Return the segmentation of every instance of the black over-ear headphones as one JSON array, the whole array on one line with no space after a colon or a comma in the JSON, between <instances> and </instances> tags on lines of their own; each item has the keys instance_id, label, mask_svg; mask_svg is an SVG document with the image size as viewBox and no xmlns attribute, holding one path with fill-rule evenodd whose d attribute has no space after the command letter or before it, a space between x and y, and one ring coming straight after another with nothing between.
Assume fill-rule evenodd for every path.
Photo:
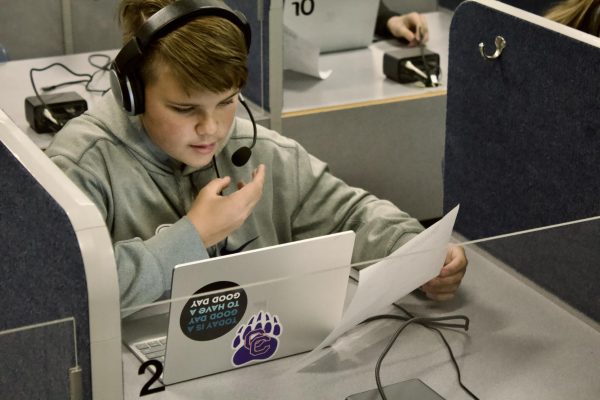
<instances>
[{"instance_id":1,"label":"black over-ear headphones","mask_svg":"<svg viewBox=\"0 0 600 400\"><path fill-rule=\"evenodd\" d=\"M243 13L232 9L220 0L179 0L161 9L151 16L138 30L133 38L129 40L116 56L111 66L110 78L112 91L116 100L129 115L136 115L144 112L144 86L140 74L140 66L144 53L152 42L160 38L191 21L202 16L214 16L223 18L228 20L238 27L244 35L247 51L249 51L251 42L251 32L249 23ZM256 142L256 124L248 106L240 94L239 99L249 114L253 125L253 141L251 146L238 149L232 156L232 162L237 166L243 166L250 157L252 148Z\"/></svg>"},{"instance_id":2,"label":"black over-ear headphones","mask_svg":"<svg viewBox=\"0 0 600 400\"><path fill-rule=\"evenodd\" d=\"M249 52L251 40L251 34L250 27L244 15L240 12L233 10L220 0L178 0L156 12L140 27L133 38L127 42L117 55L112 64L111 73L111 89L117 101L125 111L132 115L141 114L144 110L144 91L143 82L140 75L140 66L144 53L152 42L160 38L191 21L202 16L217 16L228 20L237 26L244 34L246 45Z\"/></svg>"}]
</instances>

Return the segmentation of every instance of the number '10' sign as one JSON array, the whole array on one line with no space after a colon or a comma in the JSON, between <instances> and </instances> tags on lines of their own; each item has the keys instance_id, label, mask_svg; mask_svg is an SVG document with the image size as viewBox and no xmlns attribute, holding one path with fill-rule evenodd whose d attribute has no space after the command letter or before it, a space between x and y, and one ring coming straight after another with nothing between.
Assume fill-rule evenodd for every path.
<instances>
[{"instance_id":1,"label":"number '10' sign","mask_svg":"<svg viewBox=\"0 0 600 400\"><path fill-rule=\"evenodd\" d=\"M299 1L294 1L291 3L294 7L296 16L302 15L306 15L306 16L310 15L314 11L315 5L314 0L303 0Z\"/></svg>"}]
</instances>

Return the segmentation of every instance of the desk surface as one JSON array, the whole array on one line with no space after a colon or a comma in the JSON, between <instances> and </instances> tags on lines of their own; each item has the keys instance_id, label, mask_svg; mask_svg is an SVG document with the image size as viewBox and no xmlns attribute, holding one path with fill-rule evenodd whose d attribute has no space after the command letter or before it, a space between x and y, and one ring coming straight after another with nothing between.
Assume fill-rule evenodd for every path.
<instances>
[{"instance_id":1,"label":"desk surface","mask_svg":"<svg viewBox=\"0 0 600 400\"><path fill-rule=\"evenodd\" d=\"M446 330L445 335L453 350L461 370L463 383L482 399L557 399L597 400L600 389L600 331L597 324L580 319L563 306L476 248L468 248L469 270L457 298L450 302L440 304L421 300L411 295L400 302L414 314L429 315L465 314L472 320L468 334ZM334 346L335 350L314 366L301 372L290 372L299 356L294 356L170 386L163 392L151 395L153 399L344 399L347 395L375 388L374 371L375 363L399 323L388 321L379 321L360 327ZM418 377L447 399L469 399L460 387L448 354L438 335L419 326L412 326L402 333L383 364L381 377L384 385ZM149 380L149 374L137 376L139 362L124 349L125 399L138 399L141 387Z\"/></svg>"},{"instance_id":2,"label":"desk surface","mask_svg":"<svg viewBox=\"0 0 600 400\"><path fill-rule=\"evenodd\" d=\"M383 53L402 46L395 40L374 42L368 48L320 55L321 70L334 70L329 78L322 80L290 71L285 71L283 89L284 95L283 117L298 113L315 112L343 105L360 106L370 104L446 94L445 78L448 68L448 42L450 25L453 14L449 11L439 11L424 14L428 22L430 37L427 47L440 54L440 61L442 70L441 87L422 89L413 85L403 85L387 79L383 73Z\"/></svg>"}]
</instances>

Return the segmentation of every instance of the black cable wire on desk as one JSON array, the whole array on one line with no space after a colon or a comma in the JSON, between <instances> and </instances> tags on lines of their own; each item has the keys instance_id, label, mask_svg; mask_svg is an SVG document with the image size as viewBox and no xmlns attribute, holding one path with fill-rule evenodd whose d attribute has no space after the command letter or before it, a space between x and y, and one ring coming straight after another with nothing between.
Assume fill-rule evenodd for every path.
<instances>
[{"instance_id":1,"label":"black cable wire on desk","mask_svg":"<svg viewBox=\"0 0 600 400\"><path fill-rule=\"evenodd\" d=\"M88 63L97 69L92 74L86 73L76 73L65 65L61 63L55 63L41 69L33 69L37 71L42 71L54 66L60 66L75 76L81 76L86 78L84 79L63 82L53 85L46 86L41 88L44 91L50 91L62 87L75 84L85 83L85 90L91 93L100 93L103 95L109 91L109 89L97 89L90 87L98 73L109 71L112 60L107 54L96 53L88 55ZM100 64L94 62L94 58L103 58L104 62Z\"/></svg>"},{"instance_id":2,"label":"black cable wire on desk","mask_svg":"<svg viewBox=\"0 0 600 400\"><path fill-rule=\"evenodd\" d=\"M93 83L94 79L98 73L110 71L110 67L112 62L112 60L108 55L99 53L95 53L88 56L88 60L89 64L98 69L92 74L91 78L85 87L88 92L95 92L100 93L103 95L107 93L110 89L109 88L105 89L95 89L91 88L91 84ZM98 57L106 59L103 64L97 64L93 62L93 59Z\"/></svg>"},{"instance_id":3,"label":"black cable wire on desk","mask_svg":"<svg viewBox=\"0 0 600 400\"><path fill-rule=\"evenodd\" d=\"M421 324L424 326L432 330L436 331L443 341L448 351L457 374L459 384L461 388L471 396L474 400L479 400L477 396L469 389L463 384L460 369L453 353L449 344L441 331L430 325L436 325L434 324ZM394 306L399 309L403 312L410 318L414 317L414 315L397 303L393 303L393 307ZM466 327L463 329L468 330L469 321L467 317ZM462 328L461 326L458 327Z\"/></svg>"},{"instance_id":4,"label":"black cable wire on desk","mask_svg":"<svg viewBox=\"0 0 600 400\"><path fill-rule=\"evenodd\" d=\"M416 323L437 332L442 339L450 355L450 357L457 373L458 380L460 387L474 399L479 400L477 396L472 392L463 384L459 366L448 342L441 331L437 328L460 328L466 330L469 328L469 320L467 316L459 315L440 317L423 317L415 316L399 305L395 303L393 305L402 310L407 315L403 316L394 314L387 314L375 316L367 319L363 323L381 319L394 319L404 321L394 334L392 338L378 359L375 370L375 377L378 390L380 395L383 400L387 400L380 378L380 372L382 363L385 357L403 330L412 323ZM443 321L457 320L455 319L462 319L465 323L457 324L447 323Z\"/></svg>"}]
</instances>

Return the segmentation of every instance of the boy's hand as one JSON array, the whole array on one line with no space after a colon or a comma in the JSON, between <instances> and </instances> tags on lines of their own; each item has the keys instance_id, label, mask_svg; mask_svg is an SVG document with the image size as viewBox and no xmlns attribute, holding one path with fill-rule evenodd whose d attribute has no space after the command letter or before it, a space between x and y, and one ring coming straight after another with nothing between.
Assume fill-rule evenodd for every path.
<instances>
[{"instance_id":1,"label":"boy's hand","mask_svg":"<svg viewBox=\"0 0 600 400\"><path fill-rule=\"evenodd\" d=\"M465 275L468 262L464 250L461 246L451 246L448 250L444 264L439 275L421 287L421 289L430 299L441 301L448 300L454 297L454 295L460 284L462 279Z\"/></svg>"},{"instance_id":2,"label":"boy's hand","mask_svg":"<svg viewBox=\"0 0 600 400\"><path fill-rule=\"evenodd\" d=\"M265 166L261 164L253 173L252 181L246 184L242 182L238 183L238 191L226 196L219 194L230 184L231 178L227 177L213 180L199 192L187 215L197 230L206 248L215 245L241 226L251 213L261 197L265 178Z\"/></svg>"}]
</instances>

